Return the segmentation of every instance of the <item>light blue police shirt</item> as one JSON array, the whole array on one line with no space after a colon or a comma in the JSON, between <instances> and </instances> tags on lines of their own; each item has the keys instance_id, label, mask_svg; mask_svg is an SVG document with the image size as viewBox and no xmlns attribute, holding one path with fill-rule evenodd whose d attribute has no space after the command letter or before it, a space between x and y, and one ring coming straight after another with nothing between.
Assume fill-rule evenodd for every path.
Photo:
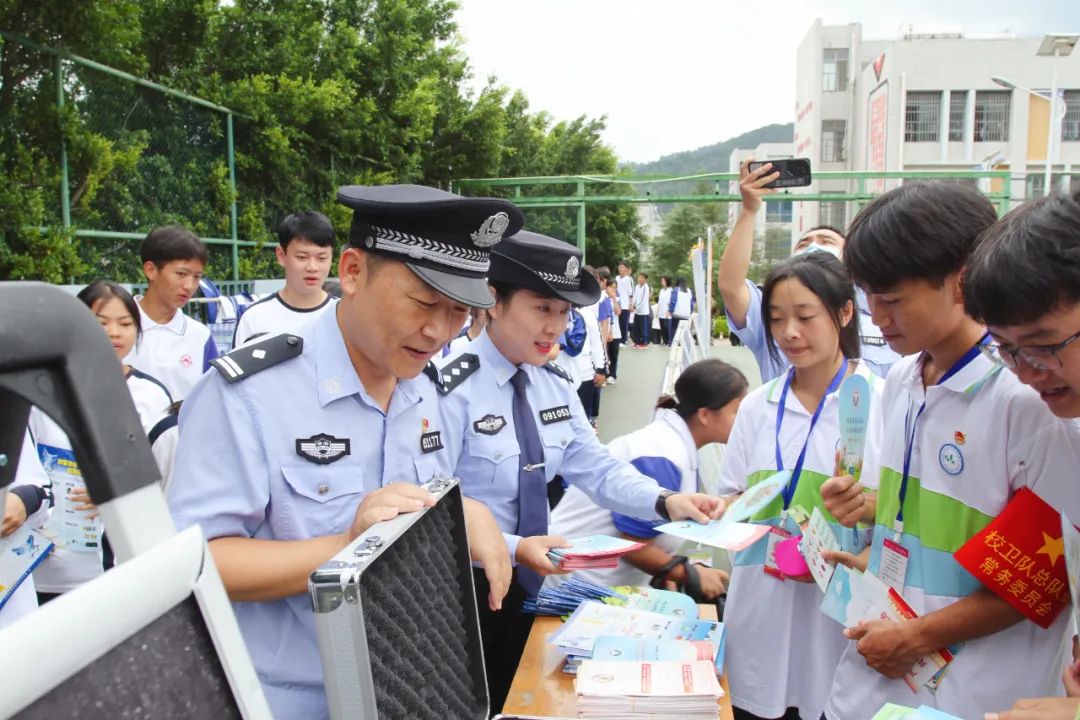
<instances>
[{"instance_id":1,"label":"light blue police shirt","mask_svg":"<svg viewBox=\"0 0 1080 720\"><path fill-rule=\"evenodd\" d=\"M303 328L304 353L229 385L217 370L208 371L185 401L180 414L180 438L168 501L178 529L200 523L208 539L230 536L275 540L300 540L346 532L365 493L395 482L427 481L438 470L449 471L455 463L442 446L435 388L426 376L399 381L385 413L364 389L350 360L333 311ZM236 616L275 718L322 718L328 715L311 601L306 594L275 601L233 603ZM325 464L313 461L312 438L328 435L339 451L346 442L348 452ZM421 435L426 433L428 452L421 450Z\"/></svg>"},{"instance_id":2,"label":"light blue police shirt","mask_svg":"<svg viewBox=\"0 0 1080 720\"><path fill-rule=\"evenodd\" d=\"M747 310L745 326L739 328L725 307L725 313L730 329L753 354L758 365L762 382L765 383L785 373L790 365L788 359L778 349L780 361L774 360L769 352L766 340L761 306L762 290L748 278L746 284L750 293L750 302ZM856 287L856 305L858 309L861 352L862 359L875 375L884 378L893 364L901 357L888 346L878 327L873 324L866 296L862 289Z\"/></svg>"},{"instance_id":3,"label":"light blue police shirt","mask_svg":"<svg viewBox=\"0 0 1080 720\"><path fill-rule=\"evenodd\" d=\"M509 379L519 370L498 351L485 330L461 351L478 355L480 367L439 401L447 449L460 454L454 475L462 479L464 494L488 505L506 538L512 559L516 556L519 483L519 450L513 419L514 388ZM543 444L545 463L543 481L550 481L557 474L586 493L598 505L629 516L646 520L659 519L654 507L661 488L626 462L617 459L599 442L581 407L575 385L544 367L522 365L529 379L526 392Z\"/></svg>"}]
</instances>

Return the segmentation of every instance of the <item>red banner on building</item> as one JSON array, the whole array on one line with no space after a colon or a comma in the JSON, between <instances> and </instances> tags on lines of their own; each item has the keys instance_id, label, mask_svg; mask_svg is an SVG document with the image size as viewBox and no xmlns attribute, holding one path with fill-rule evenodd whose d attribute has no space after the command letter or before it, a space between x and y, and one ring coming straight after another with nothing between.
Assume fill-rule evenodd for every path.
<instances>
[{"instance_id":1,"label":"red banner on building","mask_svg":"<svg viewBox=\"0 0 1080 720\"><path fill-rule=\"evenodd\" d=\"M955 560L1016 609L1043 628L1048 628L1070 601L1061 525L1061 515L1034 492L1023 487L996 518L954 553Z\"/></svg>"}]
</instances>

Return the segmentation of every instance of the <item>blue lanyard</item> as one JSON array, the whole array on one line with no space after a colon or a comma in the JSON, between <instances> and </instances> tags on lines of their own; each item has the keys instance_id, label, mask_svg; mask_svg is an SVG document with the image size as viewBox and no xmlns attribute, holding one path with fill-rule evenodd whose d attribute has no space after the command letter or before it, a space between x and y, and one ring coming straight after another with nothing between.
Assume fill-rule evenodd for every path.
<instances>
[{"instance_id":1,"label":"blue lanyard","mask_svg":"<svg viewBox=\"0 0 1080 720\"><path fill-rule=\"evenodd\" d=\"M905 437L906 441L902 477L899 492L899 505L894 526L895 532L902 532L903 524L903 509L910 472L911 460L915 443L915 436L919 420L926 408L926 402L925 397L916 414L913 423L911 419L911 407L909 406L905 420ZM990 333L985 333L975 345L971 348L934 384L941 385L957 374L978 356L980 346L990 341Z\"/></svg>"},{"instance_id":2,"label":"blue lanyard","mask_svg":"<svg viewBox=\"0 0 1080 720\"><path fill-rule=\"evenodd\" d=\"M788 509L796 491L804 462L810 438L824 407L827 397L838 389L847 369L849 363L845 359L818 404L812 416L808 432L790 479L782 494L783 498L783 510ZM781 450L780 437L787 395L794 376L795 368L791 368L787 375L779 401L776 422L775 449L777 470L781 472L784 468Z\"/></svg>"}]
</instances>

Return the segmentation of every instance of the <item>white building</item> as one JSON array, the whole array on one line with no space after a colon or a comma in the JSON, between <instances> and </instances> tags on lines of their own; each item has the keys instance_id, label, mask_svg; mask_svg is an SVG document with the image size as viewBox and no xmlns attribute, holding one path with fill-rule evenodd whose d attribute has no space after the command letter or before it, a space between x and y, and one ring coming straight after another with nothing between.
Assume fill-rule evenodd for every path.
<instances>
[{"instance_id":1,"label":"white building","mask_svg":"<svg viewBox=\"0 0 1080 720\"><path fill-rule=\"evenodd\" d=\"M1059 92L1064 91L1065 116L1060 122L1054 149L1053 186L1063 190L1080 185L1080 50L1056 59L1036 54L1044 38L966 38L959 34L906 34L895 40L863 40L860 24L825 26L817 19L804 38L797 51L795 156L810 158L815 171L902 171L1004 169L1013 171L1009 192L1014 203L1043 193L1049 114L1048 94L1055 64ZM793 237L817 223L845 228L856 209L848 203L795 203ZM854 179L817 182L813 189L823 193L856 191ZM895 185L898 181L868 181L867 189L877 193ZM985 188L1001 192L1000 181L996 187L987 182ZM1012 89L994 80L1004 78Z\"/></svg>"},{"instance_id":2,"label":"white building","mask_svg":"<svg viewBox=\"0 0 1080 720\"><path fill-rule=\"evenodd\" d=\"M789 201L765 202L765 212L759 212L755 220L754 243L753 256L755 260L775 260L784 258L790 254L793 214L793 203ZM730 154L728 172L738 174L742 162L750 157L760 161L794 158L794 143L763 143L752 149L736 149ZM727 207L728 213L728 228L733 227L741 207L738 203L729 203ZM729 189L732 194L739 194L738 183L732 182Z\"/></svg>"}]
</instances>

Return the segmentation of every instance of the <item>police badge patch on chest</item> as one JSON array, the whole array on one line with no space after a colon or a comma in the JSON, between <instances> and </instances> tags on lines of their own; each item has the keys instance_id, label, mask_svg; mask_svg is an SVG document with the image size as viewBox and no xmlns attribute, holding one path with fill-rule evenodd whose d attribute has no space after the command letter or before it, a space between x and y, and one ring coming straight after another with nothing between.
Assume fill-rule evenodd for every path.
<instances>
[{"instance_id":1,"label":"police badge patch on chest","mask_svg":"<svg viewBox=\"0 0 1080 720\"><path fill-rule=\"evenodd\" d=\"M337 438L324 433L320 433L308 438L295 440L296 453L301 457L314 463L323 465L332 463L351 453L350 438Z\"/></svg>"},{"instance_id":2,"label":"police badge patch on chest","mask_svg":"<svg viewBox=\"0 0 1080 720\"><path fill-rule=\"evenodd\" d=\"M473 423L474 430L479 434L490 435L494 435L501 431L506 425L506 419L502 416L497 416L489 413L479 420Z\"/></svg>"},{"instance_id":3,"label":"police badge patch on chest","mask_svg":"<svg viewBox=\"0 0 1080 720\"><path fill-rule=\"evenodd\" d=\"M543 424L547 425L568 420L572 417L568 405L564 405L542 410L538 413Z\"/></svg>"}]
</instances>

